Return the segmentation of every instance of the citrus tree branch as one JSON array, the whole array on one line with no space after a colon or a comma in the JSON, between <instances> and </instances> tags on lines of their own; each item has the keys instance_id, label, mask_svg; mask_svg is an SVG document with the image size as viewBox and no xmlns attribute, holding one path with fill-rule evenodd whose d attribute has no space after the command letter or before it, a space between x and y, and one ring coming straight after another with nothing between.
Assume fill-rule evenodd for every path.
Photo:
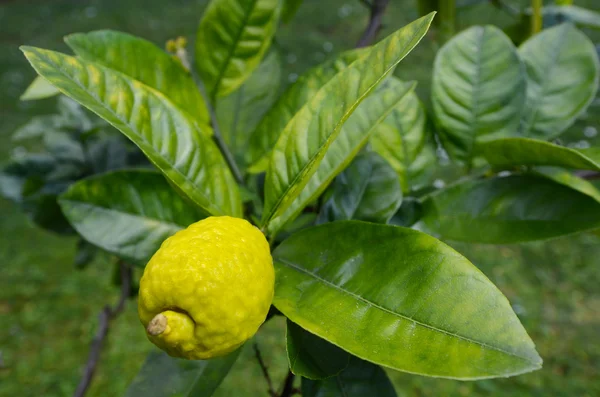
<instances>
[{"instance_id":1,"label":"citrus tree branch","mask_svg":"<svg viewBox=\"0 0 600 397\"><path fill-rule=\"evenodd\" d=\"M279 396L282 397L290 397L294 394L298 392L297 390L293 388L293 384L295 379L295 375L289 370L285 380L283 386L282 390Z\"/></svg>"},{"instance_id":2,"label":"citrus tree branch","mask_svg":"<svg viewBox=\"0 0 600 397\"><path fill-rule=\"evenodd\" d=\"M106 337L109 331L110 322L120 314L124 309L127 299L130 295L131 289L132 270L130 266L119 260L120 275L121 277L121 292L120 297L116 305L112 309L109 305L105 305L99 316L99 326L92 342L90 351L82 379L79 383L73 397L83 397L86 393L91 383L100 358L100 354Z\"/></svg>"},{"instance_id":3,"label":"citrus tree branch","mask_svg":"<svg viewBox=\"0 0 600 397\"><path fill-rule=\"evenodd\" d=\"M268 388L268 392L271 397L279 397L273 386L273 384L266 365L263 359L257 343L255 342L253 345L255 356L261 368L264 377L267 383Z\"/></svg>"},{"instance_id":4,"label":"citrus tree branch","mask_svg":"<svg viewBox=\"0 0 600 397\"><path fill-rule=\"evenodd\" d=\"M386 8L389 3L389 0L372 0L367 2L363 1L370 9L370 15L369 22L366 28L358 42L356 46L357 48L364 47L371 45L374 41L377 35L382 27L382 19Z\"/></svg>"}]
</instances>

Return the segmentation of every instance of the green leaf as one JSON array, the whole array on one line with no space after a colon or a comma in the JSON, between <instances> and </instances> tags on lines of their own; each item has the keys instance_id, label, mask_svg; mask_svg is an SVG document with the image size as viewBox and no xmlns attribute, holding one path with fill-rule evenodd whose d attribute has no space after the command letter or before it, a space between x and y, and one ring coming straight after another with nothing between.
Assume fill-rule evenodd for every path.
<instances>
[{"instance_id":1,"label":"green leaf","mask_svg":"<svg viewBox=\"0 0 600 397\"><path fill-rule=\"evenodd\" d=\"M592 149L572 149L547 142L539 140L527 138L505 138L482 143L478 148L478 154L481 154L493 167L503 167L508 168L521 165L549 165L575 169L594 170L600 171L600 150Z\"/></svg>"},{"instance_id":2,"label":"green leaf","mask_svg":"<svg viewBox=\"0 0 600 397\"><path fill-rule=\"evenodd\" d=\"M573 5L548 5L543 7L543 14L545 18L550 17L557 19L570 21L577 25L595 29L600 29L600 13L593 10Z\"/></svg>"},{"instance_id":3,"label":"green leaf","mask_svg":"<svg viewBox=\"0 0 600 397\"><path fill-rule=\"evenodd\" d=\"M544 30L521 45L518 51L526 66L527 72L527 94L526 109L523 115L521 134L534 138L549 139L559 135L574 122L577 117L585 111L595 96L598 88L599 71L600 67L595 47L590 39L570 24L566 23Z\"/></svg>"},{"instance_id":4,"label":"green leaf","mask_svg":"<svg viewBox=\"0 0 600 397\"><path fill-rule=\"evenodd\" d=\"M23 101L43 99L51 97L57 95L61 92L45 79L41 76L37 76L27 88L20 98Z\"/></svg>"},{"instance_id":5,"label":"green leaf","mask_svg":"<svg viewBox=\"0 0 600 397\"><path fill-rule=\"evenodd\" d=\"M251 165L249 171L255 173L266 171L270 154L281 133L292 118L318 91L338 73L349 66L354 61L367 54L370 48L362 48L344 52L336 58L326 62L306 72L279 97L277 101L261 121L251 136L247 159L247 163Z\"/></svg>"},{"instance_id":6,"label":"green leaf","mask_svg":"<svg viewBox=\"0 0 600 397\"><path fill-rule=\"evenodd\" d=\"M219 96L226 96L242 85L260 63L271 44L277 25L281 8L279 0L211 0L200 23L197 33L195 57L195 66L205 85L209 96L214 101Z\"/></svg>"},{"instance_id":7,"label":"green leaf","mask_svg":"<svg viewBox=\"0 0 600 397\"><path fill-rule=\"evenodd\" d=\"M292 322L288 320L286 337L287 345L287 352L290 370L296 375L311 379L319 380L329 378L338 374L348 366L350 358L349 354L338 347L308 332Z\"/></svg>"},{"instance_id":8,"label":"green leaf","mask_svg":"<svg viewBox=\"0 0 600 397\"><path fill-rule=\"evenodd\" d=\"M283 0L282 14L281 18L284 23L289 23L293 18L296 14L303 1L304 0Z\"/></svg>"},{"instance_id":9,"label":"green leaf","mask_svg":"<svg viewBox=\"0 0 600 397\"><path fill-rule=\"evenodd\" d=\"M396 213L389 222L390 224L398 226L411 227L421 219L423 212L422 206L421 202L417 199L413 197L406 197L402 199L402 203L400 207Z\"/></svg>"},{"instance_id":10,"label":"green leaf","mask_svg":"<svg viewBox=\"0 0 600 397\"><path fill-rule=\"evenodd\" d=\"M600 227L600 204L590 197L567 187L542 177L513 175L508 177L500 177L483 180L473 180L457 184L438 191L427 197L423 203L424 216L423 220L428 230L446 239L462 241L501 244L541 240L590 230Z\"/></svg>"},{"instance_id":11,"label":"green leaf","mask_svg":"<svg viewBox=\"0 0 600 397\"><path fill-rule=\"evenodd\" d=\"M149 354L140 371L130 385L125 395L127 397L207 397L211 396L228 373L239 355L241 348L229 355L209 360L186 360L173 358L162 352L153 352Z\"/></svg>"},{"instance_id":12,"label":"green leaf","mask_svg":"<svg viewBox=\"0 0 600 397\"><path fill-rule=\"evenodd\" d=\"M339 137L332 143L317 170L312 176L308 183L289 207L282 215L272 220L267 229L271 234L275 234L281 227L294 218L310 203L317 199L325 190L332 180L344 169L367 142L371 134L377 126L402 99L414 89L415 83L407 83L402 85L396 85L379 90L366 99L350 117L342 127Z\"/></svg>"},{"instance_id":13,"label":"green leaf","mask_svg":"<svg viewBox=\"0 0 600 397\"><path fill-rule=\"evenodd\" d=\"M419 231L393 226L352 221L339 221L304 230L292 236L276 248L273 254L276 273L274 305L288 318L305 329L363 359L398 370L424 375L457 379L476 379L514 375L538 369L542 363L531 341L505 297L483 274L465 258L443 243Z\"/></svg>"},{"instance_id":14,"label":"green leaf","mask_svg":"<svg viewBox=\"0 0 600 397\"><path fill-rule=\"evenodd\" d=\"M347 169L336 177L333 186L333 194L323 206L319 218L319 224L336 220L348 220L353 219L386 224L398 209L402 201L402 192L398 178L393 168L382 158L374 152L364 152L356 157Z\"/></svg>"},{"instance_id":15,"label":"green leaf","mask_svg":"<svg viewBox=\"0 0 600 397\"><path fill-rule=\"evenodd\" d=\"M208 124L210 120L205 101L196 86L191 75L178 60L154 44L144 39L124 33L108 30L101 30L88 33L77 33L66 36L65 41L74 52L84 60L97 63L125 74L160 92L176 105L204 124Z\"/></svg>"},{"instance_id":16,"label":"green leaf","mask_svg":"<svg viewBox=\"0 0 600 397\"><path fill-rule=\"evenodd\" d=\"M465 162L470 162L475 144L482 141L515 134L518 128L525 101L525 85L526 75L524 66L519 57L516 49L508 37L496 27L489 25L472 27L457 35L445 45L437 54L434 65L432 81L432 101L435 119L439 127L439 135L446 150L453 159Z\"/></svg>"},{"instance_id":17,"label":"green leaf","mask_svg":"<svg viewBox=\"0 0 600 397\"><path fill-rule=\"evenodd\" d=\"M139 147L154 164L183 192L193 201L211 215L241 215L241 202L238 188L224 159L213 141L186 112L181 111L163 95L137 81L104 66L88 62L56 52L28 47L23 47L24 53L36 71L54 84L64 93L90 109L122 132Z\"/></svg>"},{"instance_id":18,"label":"green leaf","mask_svg":"<svg viewBox=\"0 0 600 397\"><path fill-rule=\"evenodd\" d=\"M396 397L397 395L392 384L384 370L380 367L354 357L353 356L347 369L337 376L323 381L315 381L308 379L302 379L302 397L361 397L371 396L384 397Z\"/></svg>"},{"instance_id":19,"label":"green leaf","mask_svg":"<svg viewBox=\"0 0 600 397\"><path fill-rule=\"evenodd\" d=\"M144 266L166 238L202 218L203 214L195 207L187 202L177 194L160 174L152 171L130 171L120 171L99 175L82 180L74 184L60 197L59 202L63 212L78 233L91 243L126 260Z\"/></svg>"},{"instance_id":20,"label":"green leaf","mask_svg":"<svg viewBox=\"0 0 600 397\"><path fill-rule=\"evenodd\" d=\"M99 251L97 247L89 243L85 240L80 238L77 242L76 252L74 262L75 267L81 269L85 268L92 262Z\"/></svg>"},{"instance_id":21,"label":"green leaf","mask_svg":"<svg viewBox=\"0 0 600 397\"><path fill-rule=\"evenodd\" d=\"M553 181L568 187L591 197L600 203L600 191L590 182L560 168L554 167L536 167L532 172L537 175L545 177Z\"/></svg>"},{"instance_id":22,"label":"green leaf","mask_svg":"<svg viewBox=\"0 0 600 397\"><path fill-rule=\"evenodd\" d=\"M282 72L281 56L273 50L242 86L231 94L218 100L216 106L216 113L223 138L236 157L238 165L245 163L245 156L248 151L248 142L250 135L255 129L257 125L276 100L280 89Z\"/></svg>"},{"instance_id":23,"label":"green leaf","mask_svg":"<svg viewBox=\"0 0 600 397\"><path fill-rule=\"evenodd\" d=\"M434 15L433 13L400 29L377 44L370 50L368 55L356 61L336 75L303 106L286 126L278 140L273 151L266 176L265 187L265 201L262 224L267 225L274 219L285 211L308 183L311 177L317 170L330 145L337 139L344 123L356 108L418 43L427 31Z\"/></svg>"},{"instance_id":24,"label":"green leaf","mask_svg":"<svg viewBox=\"0 0 600 397\"><path fill-rule=\"evenodd\" d=\"M408 192L411 187L416 187L420 175L428 168L433 168L432 160L436 156L431 156L431 146L428 142L429 134L426 127L426 117L425 108L415 93L411 92L401 101L384 122L380 123L370 139L372 149L384 158L392 166L399 176L403 192ZM398 83L397 79L391 79L387 83Z\"/></svg>"}]
</instances>

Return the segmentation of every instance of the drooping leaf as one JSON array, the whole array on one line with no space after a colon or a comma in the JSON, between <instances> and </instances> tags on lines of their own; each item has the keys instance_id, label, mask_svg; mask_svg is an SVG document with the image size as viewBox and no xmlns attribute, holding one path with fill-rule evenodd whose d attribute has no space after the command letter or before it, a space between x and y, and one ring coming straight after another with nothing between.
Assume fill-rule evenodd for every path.
<instances>
[{"instance_id":1,"label":"drooping leaf","mask_svg":"<svg viewBox=\"0 0 600 397\"><path fill-rule=\"evenodd\" d=\"M173 358L162 352L153 352L149 354L140 371L136 376L126 392L125 397L208 397L212 396L235 362L241 350L239 349L229 355L209 360L186 360Z\"/></svg>"},{"instance_id":2,"label":"drooping leaf","mask_svg":"<svg viewBox=\"0 0 600 397\"><path fill-rule=\"evenodd\" d=\"M359 359L353 356L350 361L350 365L340 374L334 378L330 378L322 381L316 381L308 379L302 379L302 397L364 397L368 396L387 397L396 397L397 395L392 384L387 375L381 367Z\"/></svg>"},{"instance_id":3,"label":"drooping leaf","mask_svg":"<svg viewBox=\"0 0 600 397\"><path fill-rule=\"evenodd\" d=\"M433 13L400 29L374 46L365 57L359 59L336 75L301 108L286 126L278 140L271 156L265 184L265 201L262 224L267 226L270 221L283 213L292 203L309 181L318 168L329 147L338 137L344 123L356 108L418 43L427 31L434 15Z\"/></svg>"},{"instance_id":4,"label":"drooping leaf","mask_svg":"<svg viewBox=\"0 0 600 397\"><path fill-rule=\"evenodd\" d=\"M485 180L472 180L454 185L431 194L423 202L424 215L423 220L428 230L450 240L500 244L541 240L585 231L600 227L600 204L591 197L542 177L529 175L498 177Z\"/></svg>"},{"instance_id":5,"label":"drooping leaf","mask_svg":"<svg viewBox=\"0 0 600 397\"><path fill-rule=\"evenodd\" d=\"M368 53L369 48L362 48L344 52L339 56L312 69L305 73L281 95L253 132L250 139L247 157L247 162L250 166L249 171L255 173L259 173L267 170L269 156L278 138L288 123L293 117L316 93L321 88L337 74L353 62Z\"/></svg>"},{"instance_id":6,"label":"drooping leaf","mask_svg":"<svg viewBox=\"0 0 600 397\"><path fill-rule=\"evenodd\" d=\"M450 156L460 161L467 162L471 160L473 148L477 142L509 135L517 133L525 99L525 88L526 72L514 46L508 37L499 29L490 25L472 27L457 35L444 46L437 54L434 65L432 81L432 101L435 119L439 127L440 138Z\"/></svg>"},{"instance_id":7,"label":"drooping leaf","mask_svg":"<svg viewBox=\"0 0 600 397\"><path fill-rule=\"evenodd\" d=\"M600 67L596 50L591 40L570 24L565 23L543 31L522 44L519 49L519 54L526 66L527 74L527 100L522 122L522 134L529 137L541 139L549 139L559 135L574 122L579 115L586 110L597 92Z\"/></svg>"},{"instance_id":8,"label":"drooping leaf","mask_svg":"<svg viewBox=\"0 0 600 397\"><path fill-rule=\"evenodd\" d=\"M237 89L247 79L260 63L269 48L278 23L280 11L280 0L211 0L202 18L197 33L195 56L195 66L205 85L208 95L213 101L219 96L225 96Z\"/></svg>"},{"instance_id":9,"label":"drooping leaf","mask_svg":"<svg viewBox=\"0 0 600 397\"><path fill-rule=\"evenodd\" d=\"M226 97L217 100L216 109L217 117L223 138L236 157L238 166L245 163L245 156L248 152L248 139L264 115L271 107L277 98L281 84L282 68L280 55L273 50L241 87Z\"/></svg>"},{"instance_id":10,"label":"drooping leaf","mask_svg":"<svg viewBox=\"0 0 600 397\"><path fill-rule=\"evenodd\" d=\"M577 176L572 173L560 168L554 167L536 167L531 171L535 174L545 177L591 197L600 203L600 191L590 182Z\"/></svg>"},{"instance_id":11,"label":"drooping leaf","mask_svg":"<svg viewBox=\"0 0 600 397\"><path fill-rule=\"evenodd\" d=\"M144 266L165 239L181 229L202 218L203 214L195 207L187 202L177 194L163 177L157 172L141 170L120 171L99 175L82 180L72 185L59 199L62 210L75 229L89 242L128 261Z\"/></svg>"},{"instance_id":12,"label":"drooping leaf","mask_svg":"<svg viewBox=\"0 0 600 397\"><path fill-rule=\"evenodd\" d=\"M322 223L338 220L360 220L378 223L387 223L397 210L402 202L402 192L398 178L393 168L382 158L374 152L365 152L358 155L346 169L336 177L333 186L333 194L323 206L318 221Z\"/></svg>"},{"instance_id":13,"label":"drooping leaf","mask_svg":"<svg viewBox=\"0 0 600 397\"><path fill-rule=\"evenodd\" d=\"M351 221L339 221L304 230L292 236L276 248L273 254L276 273L274 305L288 318L310 332L363 359L398 370L424 375L460 379L475 379L514 375L538 369L542 363L531 341L505 297L482 273L465 258L443 243L419 231L393 226Z\"/></svg>"},{"instance_id":14,"label":"drooping leaf","mask_svg":"<svg viewBox=\"0 0 600 397\"><path fill-rule=\"evenodd\" d=\"M87 61L98 63L123 73L160 92L176 105L204 124L209 124L209 114L204 100L196 86L190 73L173 57L154 44L144 39L124 33L108 30L101 30L88 33L77 33L66 36L65 41L78 56Z\"/></svg>"},{"instance_id":15,"label":"drooping leaf","mask_svg":"<svg viewBox=\"0 0 600 397\"><path fill-rule=\"evenodd\" d=\"M304 0L283 0L283 5L282 14L281 18L284 23L289 23L293 18L297 12L303 1Z\"/></svg>"},{"instance_id":16,"label":"drooping leaf","mask_svg":"<svg viewBox=\"0 0 600 397\"><path fill-rule=\"evenodd\" d=\"M349 118L342 127L339 137L331 144L317 170L312 176L307 184L285 212L280 216L272 220L268 227L270 233L275 234L281 227L294 218L310 203L320 196L325 190L331 181L351 162L354 157L367 142L371 134L377 126L404 97L414 89L414 83L407 83L400 86L395 85L378 91L365 100Z\"/></svg>"},{"instance_id":17,"label":"drooping leaf","mask_svg":"<svg viewBox=\"0 0 600 397\"><path fill-rule=\"evenodd\" d=\"M139 82L109 68L55 52L23 46L24 53L36 71L54 84L64 93L90 109L122 132L139 147L158 168L183 192L208 213L215 215L229 214L236 216L241 214L241 202L237 186L226 163L214 142L187 113L181 111L163 95Z\"/></svg>"},{"instance_id":18,"label":"drooping leaf","mask_svg":"<svg viewBox=\"0 0 600 397\"><path fill-rule=\"evenodd\" d=\"M296 375L311 379L319 380L329 378L338 374L348 366L350 358L349 354L338 347L308 332L292 322L288 320L286 337L287 345L287 352L290 370Z\"/></svg>"},{"instance_id":19,"label":"drooping leaf","mask_svg":"<svg viewBox=\"0 0 600 397\"><path fill-rule=\"evenodd\" d=\"M61 92L45 79L41 76L37 76L27 88L20 98L23 101L43 99L57 95Z\"/></svg>"},{"instance_id":20,"label":"drooping leaf","mask_svg":"<svg viewBox=\"0 0 600 397\"><path fill-rule=\"evenodd\" d=\"M478 148L478 154L480 154L492 165L496 167L512 167L522 165L532 166L533 165L548 165L576 169L595 170L600 171L600 150L592 149L572 149L547 142L539 140L527 138L505 138L482 143Z\"/></svg>"}]
</instances>

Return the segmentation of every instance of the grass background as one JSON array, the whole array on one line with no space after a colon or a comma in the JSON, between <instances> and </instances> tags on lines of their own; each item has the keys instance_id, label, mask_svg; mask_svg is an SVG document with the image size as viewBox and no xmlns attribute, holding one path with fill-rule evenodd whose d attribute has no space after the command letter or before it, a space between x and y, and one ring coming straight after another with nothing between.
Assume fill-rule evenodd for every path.
<instances>
[{"instance_id":1,"label":"grass background","mask_svg":"<svg viewBox=\"0 0 600 397\"><path fill-rule=\"evenodd\" d=\"M597 235L579 235L540 243L506 246L452 244L470 259L505 293L536 344L544 362L543 370L514 378L473 382L440 380L389 371L400 396L444 395L600 396L598 373L600 366L600 273L598 269L600 246ZM97 326L97 315L103 306L116 300L119 293L113 284L114 267L102 258L81 272L73 267L76 240L50 234L35 227L10 203L0 199L0 386L1 396L62 396L72 394L81 375L91 339ZM162 44L168 39L181 35L192 36L206 1L190 0L70 0L36 1L15 0L0 3L0 163L5 162L16 146L9 140L11 132L34 115L54 111L55 99L21 103L17 99L35 75L17 48L24 44L59 50L67 50L61 38L68 33L108 28L129 32ZM277 33L277 44L284 55L287 80L292 81L305 69L322 61L332 54L352 47L366 24L367 13L358 0L306 0L296 18ZM117 396L122 394L152 348L137 320L135 302L131 301L126 310L113 324L89 396ZM265 396L265 384L251 351L247 349L217 392L218 396ZM401 78L418 80L420 97L427 98L432 63L436 49L435 34L430 34L402 64L397 73ZM280 383L286 372L283 320L277 319L268 324L256 337L276 381ZM600 104L597 99L590 111L566 134L567 142L599 144L599 136L590 136L600 128ZM413 1L392 0L384 21L387 31L395 30L417 17ZM506 25L511 19L490 6L480 5L461 12L460 26L490 22ZM597 9L596 0L576 2ZM589 32L595 42L600 42L598 32Z\"/></svg>"}]
</instances>

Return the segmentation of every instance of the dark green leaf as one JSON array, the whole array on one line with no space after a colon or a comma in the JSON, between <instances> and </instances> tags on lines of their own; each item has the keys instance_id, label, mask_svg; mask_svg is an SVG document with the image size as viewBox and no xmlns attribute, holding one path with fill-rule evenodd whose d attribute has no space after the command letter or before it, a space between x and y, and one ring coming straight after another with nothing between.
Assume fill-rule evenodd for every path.
<instances>
[{"instance_id":1,"label":"dark green leaf","mask_svg":"<svg viewBox=\"0 0 600 397\"><path fill-rule=\"evenodd\" d=\"M272 153L265 181L265 201L262 224L267 225L285 211L298 196L317 170L330 146L338 137L344 123L356 108L418 43L427 31L434 15L433 13L400 29L374 46L367 55L353 63L334 77L322 88L301 108L287 125L279 138Z\"/></svg>"},{"instance_id":2,"label":"dark green leaf","mask_svg":"<svg viewBox=\"0 0 600 397\"><path fill-rule=\"evenodd\" d=\"M545 177L591 197L600 203L600 192L592 183L573 174L563 169L555 167L536 167L532 173Z\"/></svg>"},{"instance_id":3,"label":"dark green leaf","mask_svg":"<svg viewBox=\"0 0 600 397\"><path fill-rule=\"evenodd\" d=\"M249 77L259 64L269 48L277 26L281 9L279 0L211 0L201 20L197 34L195 56L195 66L205 85L209 96L214 101L219 96L225 96L237 89Z\"/></svg>"},{"instance_id":4,"label":"dark green leaf","mask_svg":"<svg viewBox=\"0 0 600 397\"><path fill-rule=\"evenodd\" d=\"M317 199L325 190L331 181L351 162L354 157L366 143L377 126L404 97L414 89L414 82L400 85L394 85L378 91L365 100L343 125L339 136L330 146L323 160L314 174L299 195L285 212L269 224L269 232L276 233L281 227L294 218L310 203Z\"/></svg>"},{"instance_id":5,"label":"dark green leaf","mask_svg":"<svg viewBox=\"0 0 600 397\"><path fill-rule=\"evenodd\" d=\"M303 1L304 0L283 0L283 5L282 14L281 18L284 23L289 23L297 12Z\"/></svg>"},{"instance_id":6,"label":"dark green leaf","mask_svg":"<svg viewBox=\"0 0 600 397\"><path fill-rule=\"evenodd\" d=\"M45 79L41 76L37 76L27 88L25 92L21 95L20 99L23 101L43 99L57 95L61 92Z\"/></svg>"},{"instance_id":7,"label":"dark green leaf","mask_svg":"<svg viewBox=\"0 0 600 397\"><path fill-rule=\"evenodd\" d=\"M87 266L95 257L98 252L98 248L83 239L79 239L77 243L76 253L74 263L77 268L83 268Z\"/></svg>"},{"instance_id":8,"label":"dark green leaf","mask_svg":"<svg viewBox=\"0 0 600 397\"><path fill-rule=\"evenodd\" d=\"M319 380L328 378L338 374L347 367L349 363L350 355L338 347L314 335L288 320L286 337L287 345L287 352L290 370L296 375L311 379Z\"/></svg>"},{"instance_id":9,"label":"dark green leaf","mask_svg":"<svg viewBox=\"0 0 600 397\"><path fill-rule=\"evenodd\" d=\"M241 214L241 202L238 188L228 167L219 150L206 131L201 131L196 121L187 113L181 111L160 93L122 74L95 63L91 63L55 52L27 47L23 47L23 51L37 72L55 84L61 91L84 105L105 119L131 139L166 176L183 192L208 213L215 215L232 215L237 216Z\"/></svg>"},{"instance_id":10,"label":"dark green leaf","mask_svg":"<svg viewBox=\"0 0 600 397\"><path fill-rule=\"evenodd\" d=\"M160 92L176 105L204 124L209 124L209 117L206 105L190 74L179 61L149 41L124 33L108 30L101 30L85 34L81 33L72 34L65 37L66 42L78 56L87 61L95 62L125 74Z\"/></svg>"},{"instance_id":11,"label":"dark green leaf","mask_svg":"<svg viewBox=\"0 0 600 397\"><path fill-rule=\"evenodd\" d=\"M323 223L338 220L348 220L353 219L381 223L387 223L400 206L402 199L402 192L398 178L393 168L382 158L374 152L364 152L356 157L353 161L335 180L333 186L333 194L324 205L320 214L318 222Z\"/></svg>"},{"instance_id":12,"label":"dark green leaf","mask_svg":"<svg viewBox=\"0 0 600 397\"><path fill-rule=\"evenodd\" d=\"M247 163L251 165L249 171L255 173L266 171L270 154L282 131L295 114L315 95L317 91L334 77L338 73L347 67L354 61L368 53L369 48L363 48L344 52L336 58L326 62L310 70L304 74L282 94L261 121L251 136L247 159Z\"/></svg>"},{"instance_id":13,"label":"dark green leaf","mask_svg":"<svg viewBox=\"0 0 600 397\"><path fill-rule=\"evenodd\" d=\"M153 352L149 354L140 371L130 385L125 395L127 397L208 397L212 395L225 377L235 362L241 350L238 350L226 356L208 360L195 360L191 361L169 357L165 352Z\"/></svg>"},{"instance_id":14,"label":"dark green leaf","mask_svg":"<svg viewBox=\"0 0 600 397\"><path fill-rule=\"evenodd\" d=\"M119 171L100 175L79 181L71 186L66 193L61 196L59 202L64 213L76 230L89 242L128 261L141 265L146 263L167 237L203 217L202 213L178 195L159 173L141 170L131 171Z\"/></svg>"},{"instance_id":15,"label":"dark green leaf","mask_svg":"<svg viewBox=\"0 0 600 397\"><path fill-rule=\"evenodd\" d=\"M347 369L337 376L323 381L315 381L308 379L302 379L302 397L368 397L393 397L397 396L393 386L387 375L381 367L353 357Z\"/></svg>"},{"instance_id":16,"label":"dark green leaf","mask_svg":"<svg viewBox=\"0 0 600 397\"><path fill-rule=\"evenodd\" d=\"M509 135L513 135L517 132L525 100L525 88L526 72L514 46L508 37L499 29L490 25L473 27L457 35L444 46L438 53L435 60L432 81L432 101L435 119L439 126L440 139L451 157L464 162L470 162L475 144L482 141Z\"/></svg>"},{"instance_id":17,"label":"dark green leaf","mask_svg":"<svg viewBox=\"0 0 600 397\"><path fill-rule=\"evenodd\" d=\"M527 100L522 122L522 134L531 138L549 139L557 136L570 126L580 114L586 110L597 92L600 66L594 45L586 36L570 24L566 23L543 31L522 44L519 49L519 53L526 66L527 72Z\"/></svg>"},{"instance_id":18,"label":"dark green leaf","mask_svg":"<svg viewBox=\"0 0 600 397\"><path fill-rule=\"evenodd\" d=\"M542 363L531 341L505 297L482 273L465 258L443 243L421 232L400 227L352 221L339 221L304 230L292 236L276 248L273 254L276 272L274 305L288 318L305 329L363 359L398 370L424 375L460 379L475 379L514 375L538 369Z\"/></svg>"},{"instance_id":19,"label":"dark green leaf","mask_svg":"<svg viewBox=\"0 0 600 397\"><path fill-rule=\"evenodd\" d=\"M592 28L595 29L600 29L600 13L596 11L573 5L547 5L542 8L544 18L551 18L570 21L579 26Z\"/></svg>"},{"instance_id":20,"label":"dark green leaf","mask_svg":"<svg viewBox=\"0 0 600 397\"><path fill-rule=\"evenodd\" d=\"M546 239L594 229L600 227L600 204L591 197L542 177L514 176L481 180L473 180L453 185L432 194L423 202L424 215L423 219L428 229L446 239L497 244L513 243Z\"/></svg>"},{"instance_id":21,"label":"dark green leaf","mask_svg":"<svg viewBox=\"0 0 600 397\"><path fill-rule=\"evenodd\" d=\"M572 149L547 142L539 140L527 138L506 138L486 142L478 146L478 154L481 154L492 166L499 167L512 167L522 165L532 166L533 165L548 165L576 169L596 170L600 172L600 150L590 149Z\"/></svg>"},{"instance_id":22,"label":"dark green leaf","mask_svg":"<svg viewBox=\"0 0 600 397\"><path fill-rule=\"evenodd\" d=\"M399 226L410 227L416 223L421 219L423 212L422 206L421 202L417 199L412 197L406 197L402 199L402 203L400 207L396 213L388 223Z\"/></svg>"}]
</instances>

